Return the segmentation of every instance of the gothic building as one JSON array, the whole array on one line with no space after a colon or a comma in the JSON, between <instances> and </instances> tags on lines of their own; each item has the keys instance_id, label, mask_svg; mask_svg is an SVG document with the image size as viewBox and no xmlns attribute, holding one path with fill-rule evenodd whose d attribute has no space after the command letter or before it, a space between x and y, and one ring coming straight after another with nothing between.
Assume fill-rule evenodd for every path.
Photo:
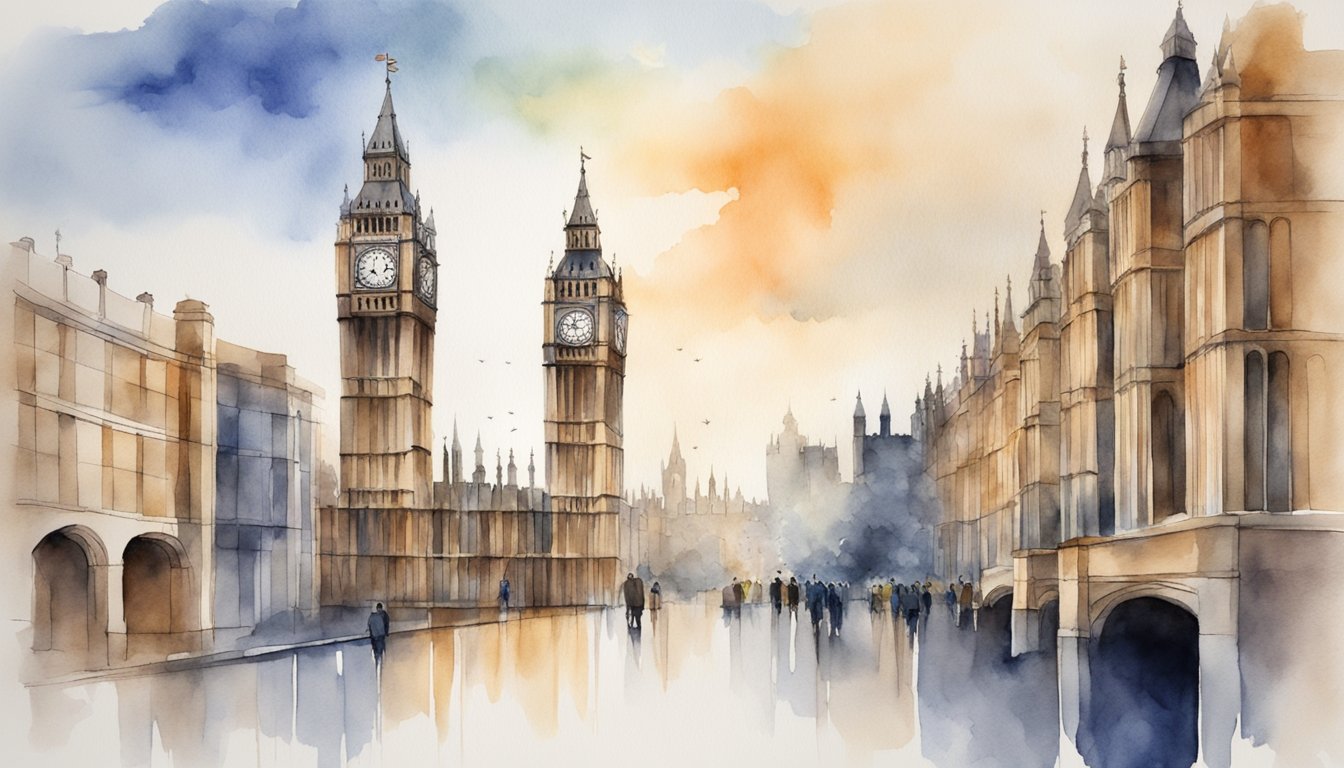
<instances>
[{"instance_id":1,"label":"gothic building","mask_svg":"<svg viewBox=\"0 0 1344 768\"><path fill-rule=\"evenodd\" d=\"M534 459L529 457L527 486L518 483L516 457L510 452L507 473L497 453L492 484L478 436L473 473L467 477L455 427L451 450L444 448L442 482L434 483L431 465L434 337L439 301L435 219L412 190L410 157L397 123L389 80L377 123L364 148L364 182L358 194L342 204L335 250L338 324L341 330L341 493L337 506L323 510L319 556L322 606L361 612L374 601L385 602L401 617L411 611L493 604L499 582L507 577L517 605L566 605L608 602L617 581L619 524L623 508L623 383L628 319L621 278L604 259L583 163L573 210L564 229L565 257L548 271L543 282L545 406L545 490L536 484Z\"/></svg>"},{"instance_id":2,"label":"gothic building","mask_svg":"<svg viewBox=\"0 0 1344 768\"><path fill-rule=\"evenodd\" d=\"M1339 636L1335 620L1294 597L1304 585L1336 582L1344 544L1338 517L1344 506L1337 458L1343 453L1338 380L1344 368L1343 319L1337 287L1344 279L1344 184L1337 169L1344 152L1344 52L1305 50L1300 16L1288 6L1257 6L1235 27L1227 24L1201 81L1194 38L1179 8L1163 39L1156 85L1132 131L1121 64L1118 99L1095 188L1086 147L1065 223L1062 269L1051 263L1043 227L1019 334L1012 314L975 335L952 387L927 388L916 404L915 429L941 502L936 568L943 578L968 577L982 587L984 610L1011 610L1015 652L1057 648L1063 730L1088 758L1119 737L1093 700L1133 694L1134 681L1115 671L1106 644L1177 626L1163 653L1187 653L1196 667L1180 672L1190 709L1172 710L1149 722L1167 750L1226 766L1235 727L1258 742L1275 732L1292 750L1321 737L1280 715L1294 702L1333 693L1331 676L1293 646L1290 634L1264 631L1262 615L1312 638ZM1146 762L1142 740L1128 746Z\"/></svg>"}]
</instances>

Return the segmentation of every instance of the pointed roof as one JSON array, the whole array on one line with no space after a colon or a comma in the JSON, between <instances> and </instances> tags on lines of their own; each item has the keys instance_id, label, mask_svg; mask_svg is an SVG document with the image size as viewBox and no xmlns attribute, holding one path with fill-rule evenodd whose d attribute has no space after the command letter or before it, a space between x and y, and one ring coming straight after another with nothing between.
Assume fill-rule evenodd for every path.
<instances>
[{"instance_id":1,"label":"pointed roof","mask_svg":"<svg viewBox=\"0 0 1344 768\"><path fill-rule=\"evenodd\" d=\"M1037 250L1036 251L1033 262L1033 273L1038 279L1046 272L1050 271L1050 251L1044 229L1044 221L1042 216Z\"/></svg>"},{"instance_id":2,"label":"pointed roof","mask_svg":"<svg viewBox=\"0 0 1344 768\"><path fill-rule=\"evenodd\" d=\"M1087 133L1084 129L1081 168L1073 199L1066 217L1065 224L1066 236L1074 230L1081 222L1084 216L1092 208L1093 193L1088 166Z\"/></svg>"},{"instance_id":3,"label":"pointed roof","mask_svg":"<svg viewBox=\"0 0 1344 768\"><path fill-rule=\"evenodd\" d=\"M590 226L594 227L598 224L592 207L586 183L586 169L585 164L586 156L581 154L581 161L580 178L573 206L566 227Z\"/></svg>"},{"instance_id":4,"label":"pointed roof","mask_svg":"<svg viewBox=\"0 0 1344 768\"><path fill-rule=\"evenodd\" d=\"M1012 302L1012 293L1011 276L1009 275L1007 279L1005 305L1001 333L1016 332L1015 319Z\"/></svg>"},{"instance_id":5,"label":"pointed roof","mask_svg":"<svg viewBox=\"0 0 1344 768\"><path fill-rule=\"evenodd\" d=\"M1117 105L1110 132L1105 147L1107 151L1118 148L1127 146L1130 142L1132 134L1128 113L1125 86L1125 62L1121 56L1119 73L1117 79L1119 90Z\"/></svg>"},{"instance_id":6,"label":"pointed roof","mask_svg":"<svg viewBox=\"0 0 1344 768\"><path fill-rule=\"evenodd\" d=\"M856 396L856 405L854 413L855 418L866 416L863 405L860 392Z\"/></svg>"},{"instance_id":7,"label":"pointed roof","mask_svg":"<svg viewBox=\"0 0 1344 768\"><path fill-rule=\"evenodd\" d=\"M674 424L674 433L672 441L671 450L669 456L669 466L681 459L681 453L678 434L676 426Z\"/></svg>"},{"instance_id":8,"label":"pointed roof","mask_svg":"<svg viewBox=\"0 0 1344 768\"><path fill-rule=\"evenodd\" d=\"M452 443L454 451L460 451L460 444L458 434L458 427L456 418L454 418L453 425L453 432Z\"/></svg>"},{"instance_id":9,"label":"pointed roof","mask_svg":"<svg viewBox=\"0 0 1344 768\"><path fill-rule=\"evenodd\" d=\"M1165 58L1178 57L1194 60L1196 42L1184 18L1182 5L1179 1L1175 16L1165 36L1161 47Z\"/></svg>"},{"instance_id":10,"label":"pointed roof","mask_svg":"<svg viewBox=\"0 0 1344 768\"><path fill-rule=\"evenodd\" d=\"M880 415L886 417L890 417L890 410L887 395L885 391L884 392L883 400L881 406Z\"/></svg>"},{"instance_id":11,"label":"pointed roof","mask_svg":"<svg viewBox=\"0 0 1344 768\"><path fill-rule=\"evenodd\" d=\"M365 147L365 156L396 153L404 161L409 162L407 149L398 127L391 93L390 78L386 82L385 97L380 110L376 126Z\"/></svg>"},{"instance_id":12,"label":"pointed roof","mask_svg":"<svg viewBox=\"0 0 1344 768\"><path fill-rule=\"evenodd\" d=\"M1161 142L1178 142L1182 139L1183 117L1196 105L1200 86L1198 67L1195 61L1195 42L1184 19L1180 6L1162 44L1165 59L1158 69L1158 79L1133 138L1136 143Z\"/></svg>"}]
</instances>

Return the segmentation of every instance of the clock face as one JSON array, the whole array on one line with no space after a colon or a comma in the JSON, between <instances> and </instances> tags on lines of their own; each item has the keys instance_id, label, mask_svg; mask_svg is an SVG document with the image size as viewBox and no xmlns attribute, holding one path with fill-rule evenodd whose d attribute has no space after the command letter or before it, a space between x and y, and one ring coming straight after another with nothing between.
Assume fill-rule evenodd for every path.
<instances>
[{"instance_id":1,"label":"clock face","mask_svg":"<svg viewBox=\"0 0 1344 768\"><path fill-rule=\"evenodd\" d=\"M575 309L564 313L560 317L557 324L557 335L562 343L573 346L583 346L592 342L594 335L594 322L593 315L584 309Z\"/></svg>"},{"instance_id":2,"label":"clock face","mask_svg":"<svg viewBox=\"0 0 1344 768\"><path fill-rule=\"evenodd\" d=\"M356 262L355 273L358 285L365 288L380 289L391 287L394 283L397 275L396 260L392 253L382 248L372 248L361 253Z\"/></svg>"},{"instance_id":3,"label":"clock face","mask_svg":"<svg viewBox=\"0 0 1344 768\"><path fill-rule=\"evenodd\" d=\"M417 291L421 299L430 305L434 305L436 297L437 273L436 266L430 258L424 256L418 261L417 278Z\"/></svg>"},{"instance_id":4,"label":"clock face","mask_svg":"<svg viewBox=\"0 0 1344 768\"><path fill-rule=\"evenodd\" d=\"M628 314L623 310L617 310L614 314L614 345L617 352L624 355L626 351L626 344L628 320Z\"/></svg>"}]
</instances>

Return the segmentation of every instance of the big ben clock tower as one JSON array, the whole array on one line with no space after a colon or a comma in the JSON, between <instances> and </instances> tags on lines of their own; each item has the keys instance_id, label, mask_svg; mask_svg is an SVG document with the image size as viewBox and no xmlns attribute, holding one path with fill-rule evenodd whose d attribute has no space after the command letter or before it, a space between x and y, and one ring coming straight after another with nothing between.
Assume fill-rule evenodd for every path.
<instances>
[{"instance_id":1,"label":"big ben clock tower","mask_svg":"<svg viewBox=\"0 0 1344 768\"><path fill-rule=\"evenodd\" d=\"M418 195L411 194L409 154L396 122L389 79L377 123L363 150L364 181L356 198L343 202L334 251L341 355L340 508L427 508L432 505L431 430L432 374L437 295L437 264L432 213L424 220Z\"/></svg>"},{"instance_id":2,"label":"big ben clock tower","mask_svg":"<svg viewBox=\"0 0 1344 768\"><path fill-rule=\"evenodd\" d=\"M546 474L553 512L595 514L584 551L573 553L598 558L614 558L617 553L617 527L623 489L623 394L628 318L621 281L603 257L598 224L589 198L584 162L587 158L581 154L580 180L573 209L564 228L566 244L564 257L546 278L543 306L544 334L543 359L546 387Z\"/></svg>"}]
</instances>

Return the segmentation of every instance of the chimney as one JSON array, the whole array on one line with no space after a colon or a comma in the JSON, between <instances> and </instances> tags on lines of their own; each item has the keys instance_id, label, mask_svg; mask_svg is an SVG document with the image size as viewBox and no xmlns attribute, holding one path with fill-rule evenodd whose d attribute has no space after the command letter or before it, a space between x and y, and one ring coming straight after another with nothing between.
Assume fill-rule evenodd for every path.
<instances>
[{"instance_id":1,"label":"chimney","mask_svg":"<svg viewBox=\"0 0 1344 768\"><path fill-rule=\"evenodd\" d=\"M100 269L92 272L92 278L99 286L98 318L102 319L106 317L106 295L107 271Z\"/></svg>"}]
</instances>

